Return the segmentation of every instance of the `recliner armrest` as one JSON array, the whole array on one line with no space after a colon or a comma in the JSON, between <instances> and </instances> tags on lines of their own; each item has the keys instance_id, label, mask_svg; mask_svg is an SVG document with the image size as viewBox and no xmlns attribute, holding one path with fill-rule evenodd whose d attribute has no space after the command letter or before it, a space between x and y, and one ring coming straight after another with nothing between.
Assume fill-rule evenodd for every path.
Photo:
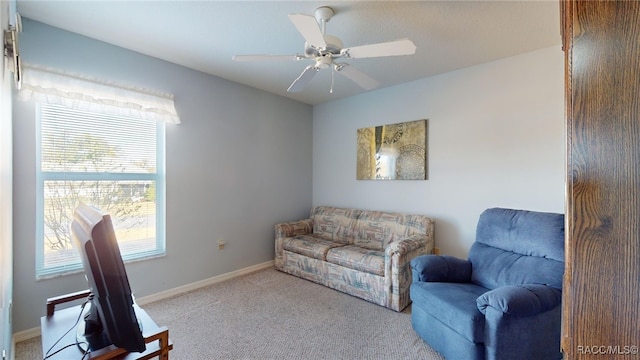
<instances>
[{"instance_id":1,"label":"recliner armrest","mask_svg":"<svg viewBox=\"0 0 640 360\"><path fill-rule=\"evenodd\" d=\"M476 301L479 311L485 314L488 307L492 307L505 314L520 317L525 317L535 315L552 309L561 304L561 291L555 288L546 285L536 284L505 286L489 291L478 297Z\"/></svg>"},{"instance_id":2,"label":"recliner armrest","mask_svg":"<svg viewBox=\"0 0 640 360\"><path fill-rule=\"evenodd\" d=\"M441 255L422 255L411 260L412 276L413 274L412 282L470 282L472 267L469 261L451 256Z\"/></svg>"}]
</instances>

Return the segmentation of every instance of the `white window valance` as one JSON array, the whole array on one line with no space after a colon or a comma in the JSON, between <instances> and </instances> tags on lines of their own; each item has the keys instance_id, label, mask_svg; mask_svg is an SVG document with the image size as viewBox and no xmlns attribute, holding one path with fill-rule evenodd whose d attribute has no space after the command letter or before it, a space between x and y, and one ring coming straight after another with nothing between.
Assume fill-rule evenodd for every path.
<instances>
[{"instance_id":1,"label":"white window valance","mask_svg":"<svg viewBox=\"0 0 640 360\"><path fill-rule=\"evenodd\" d=\"M19 92L19 97L24 100L33 100L44 103L60 105L74 109L159 121L176 124L180 123L180 119L175 109L173 95L144 89L136 88L101 80L68 73L53 69L29 64L23 64L22 86Z\"/></svg>"}]
</instances>

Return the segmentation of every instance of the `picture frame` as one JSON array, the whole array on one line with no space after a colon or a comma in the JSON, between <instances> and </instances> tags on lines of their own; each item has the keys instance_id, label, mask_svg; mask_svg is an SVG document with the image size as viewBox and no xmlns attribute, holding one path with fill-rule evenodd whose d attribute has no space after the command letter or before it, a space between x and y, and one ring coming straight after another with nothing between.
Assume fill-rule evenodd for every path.
<instances>
[{"instance_id":1,"label":"picture frame","mask_svg":"<svg viewBox=\"0 0 640 360\"><path fill-rule=\"evenodd\" d=\"M428 123L426 119L357 129L357 161L356 180L428 180L427 165Z\"/></svg>"}]
</instances>

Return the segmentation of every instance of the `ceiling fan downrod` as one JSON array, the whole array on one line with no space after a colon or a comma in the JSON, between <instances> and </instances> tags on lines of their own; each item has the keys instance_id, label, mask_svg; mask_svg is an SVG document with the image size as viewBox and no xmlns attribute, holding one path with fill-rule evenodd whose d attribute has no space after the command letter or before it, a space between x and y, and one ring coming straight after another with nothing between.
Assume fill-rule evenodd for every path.
<instances>
[{"instance_id":1,"label":"ceiling fan downrod","mask_svg":"<svg viewBox=\"0 0 640 360\"><path fill-rule=\"evenodd\" d=\"M324 6L317 8L314 13L314 15L319 24L320 24L322 35L326 35L326 23L332 18L335 13L332 8L331 8L327 6Z\"/></svg>"}]
</instances>

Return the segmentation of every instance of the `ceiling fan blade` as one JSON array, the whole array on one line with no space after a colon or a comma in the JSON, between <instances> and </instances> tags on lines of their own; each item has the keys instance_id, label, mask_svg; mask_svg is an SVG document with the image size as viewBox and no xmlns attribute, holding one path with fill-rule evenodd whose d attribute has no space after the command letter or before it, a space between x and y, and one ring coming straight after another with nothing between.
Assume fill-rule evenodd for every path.
<instances>
[{"instance_id":1,"label":"ceiling fan blade","mask_svg":"<svg viewBox=\"0 0 640 360\"><path fill-rule=\"evenodd\" d=\"M407 55L411 55L415 54L416 48L415 44L410 39L403 39L389 42L366 45L343 49L342 52L346 57L355 59L360 58Z\"/></svg>"},{"instance_id":2,"label":"ceiling fan blade","mask_svg":"<svg viewBox=\"0 0 640 360\"><path fill-rule=\"evenodd\" d=\"M316 48L326 48L327 44L315 18L315 17L307 15L301 14L288 14L291 21L296 27L308 44L312 45Z\"/></svg>"},{"instance_id":3,"label":"ceiling fan blade","mask_svg":"<svg viewBox=\"0 0 640 360\"><path fill-rule=\"evenodd\" d=\"M298 92L302 90L311 80L315 76L319 69L312 65L308 65L303 71L298 78L294 80L287 90L287 92Z\"/></svg>"},{"instance_id":4,"label":"ceiling fan blade","mask_svg":"<svg viewBox=\"0 0 640 360\"><path fill-rule=\"evenodd\" d=\"M372 78L368 75L353 67L347 64L340 64L335 66L336 71L344 76L348 78L366 90L370 90L375 88L379 86L379 82Z\"/></svg>"},{"instance_id":5,"label":"ceiling fan blade","mask_svg":"<svg viewBox=\"0 0 640 360\"><path fill-rule=\"evenodd\" d=\"M303 59L298 55L269 55L263 54L265 55L236 55L232 57L233 60L243 62L248 61L281 60L292 60L294 61Z\"/></svg>"}]
</instances>

